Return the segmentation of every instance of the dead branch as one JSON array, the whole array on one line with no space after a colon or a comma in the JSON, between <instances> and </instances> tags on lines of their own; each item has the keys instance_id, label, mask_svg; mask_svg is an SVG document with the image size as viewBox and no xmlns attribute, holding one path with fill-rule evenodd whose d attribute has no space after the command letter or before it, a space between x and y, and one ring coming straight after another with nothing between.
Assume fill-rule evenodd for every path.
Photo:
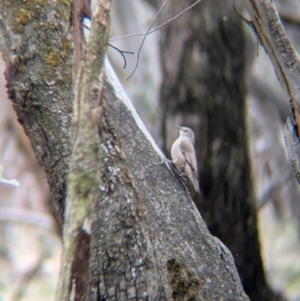
<instances>
[{"instance_id":1,"label":"dead branch","mask_svg":"<svg viewBox=\"0 0 300 301\"><path fill-rule=\"evenodd\" d=\"M299 84L300 80L300 60L298 55L288 37L281 23L275 6L273 1L265 0L244 0L251 18L251 26L255 29L254 31L267 53L273 65L276 74L287 97L292 113L292 118L287 120L285 130L286 143L287 149L296 177L299 183L300 165L299 166L300 159L300 148L299 143L293 143L293 141L298 141L300 136L300 88Z\"/></svg>"},{"instance_id":2,"label":"dead branch","mask_svg":"<svg viewBox=\"0 0 300 301\"><path fill-rule=\"evenodd\" d=\"M172 22L175 20L187 11L194 7L195 6L200 2L203 0L198 0L190 6L185 9L175 16L162 24L158 26L154 29L149 31L150 32L142 33L138 33L121 36L112 38L109 39L110 42L113 41L132 37L149 35L153 33L162 28L171 22Z\"/></svg>"},{"instance_id":3,"label":"dead branch","mask_svg":"<svg viewBox=\"0 0 300 301\"><path fill-rule=\"evenodd\" d=\"M124 60L124 64L123 68L125 69L127 64L126 58L124 54L134 54L134 52L128 51L126 51L122 50L115 46L110 43L108 43L108 47L109 46L116 50L120 53ZM84 27L89 30L90 30L90 26L89 26L85 24L83 24L83 28Z\"/></svg>"},{"instance_id":4,"label":"dead branch","mask_svg":"<svg viewBox=\"0 0 300 301\"><path fill-rule=\"evenodd\" d=\"M144 36L138 51L136 65L134 69L127 79L125 80L129 80L132 76L136 70L138 66L139 62L140 53L144 43L147 36L148 35L158 30L164 26L180 17L183 14L198 4L198 3L203 0L198 0L194 3L182 11L174 17L170 19L166 22L155 28L154 30L150 31L154 23L157 19L162 10L165 6L169 0L166 0L163 4L154 18L145 34L136 34L120 37L121 38L134 36L138 35L142 35ZM119 38L114 38L116 39L112 39L109 41L112 41Z\"/></svg>"},{"instance_id":5,"label":"dead branch","mask_svg":"<svg viewBox=\"0 0 300 301\"><path fill-rule=\"evenodd\" d=\"M124 60L124 64L123 69L127 68L126 67L126 62L127 64L126 58L124 54L134 54L134 52L128 51L126 51L122 50L115 46L109 43L108 42L108 46L109 46L118 51L122 56Z\"/></svg>"}]
</instances>

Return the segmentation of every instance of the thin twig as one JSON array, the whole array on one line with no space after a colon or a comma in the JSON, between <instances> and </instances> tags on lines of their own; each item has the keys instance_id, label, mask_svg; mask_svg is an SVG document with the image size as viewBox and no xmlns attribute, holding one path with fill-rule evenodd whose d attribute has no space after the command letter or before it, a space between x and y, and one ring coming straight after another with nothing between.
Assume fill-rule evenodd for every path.
<instances>
[{"instance_id":1,"label":"thin twig","mask_svg":"<svg viewBox=\"0 0 300 301\"><path fill-rule=\"evenodd\" d=\"M161 7L151 23L146 33L141 33L133 34L117 37L108 40L111 41L109 42L114 41L120 39L137 36L144 36L141 44L138 51L137 58L136 66L132 72L126 80L129 80L137 69L139 62L140 53L144 43L147 36L148 35L160 29L165 26L169 23L175 20L186 12L191 9L195 6L200 2L203 0L198 0L175 16L159 26L152 30L150 30L157 19L162 10L165 6L170 0L166 0ZM133 52L121 51L120 51L110 44L109 45L114 48L120 52L124 59L125 63L123 68L127 67L126 66L126 62L125 57L122 53L131 53ZM84 25L87 29L88 27Z\"/></svg>"},{"instance_id":2,"label":"thin twig","mask_svg":"<svg viewBox=\"0 0 300 301\"><path fill-rule=\"evenodd\" d=\"M137 56L137 60L136 65L134 69L127 79L125 80L129 80L132 75L133 75L136 70L138 66L140 53L143 45L148 33L152 27L154 23L158 17L160 13L165 6L170 0L166 0L161 7L152 21L150 25L147 30L146 34L144 36L141 44L139 48Z\"/></svg>"},{"instance_id":3,"label":"thin twig","mask_svg":"<svg viewBox=\"0 0 300 301\"><path fill-rule=\"evenodd\" d=\"M160 25L154 29L145 33L139 33L126 35L113 38L109 39L110 42L113 41L121 39L129 38L130 37L141 36L145 36L155 32L163 27L169 23L173 21L179 17L187 11L195 6L200 2L203 0L198 0L190 6L188 7L178 14L164 23Z\"/></svg>"},{"instance_id":4,"label":"thin twig","mask_svg":"<svg viewBox=\"0 0 300 301\"><path fill-rule=\"evenodd\" d=\"M84 24L83 22L83 27L84 27L89 30L90 30L90 25Z\"/></svg>"},{"instance_id":5,"label":"thin twig","mask_svg":"<svg viewBox=\"0 0 300 301\"><path fill-rule=\"evenodd\" d=\"M115 46L111 45L113 44L108 43L108 45L119 52L122 56L124 60L124 65L123 67L125 70L126 66L126 58L124 54L124 53L129 54L134 54L134 52L129 51L125 51L120 49Z\"/></svg>"},{"instance_id":6,"label":"thin twig","mask_svg":"<svg viewBox=\"0 0 300 301\"><path fill-rule=\"evenodd\" d=\"M122 50L115 46L109 43L108 42L108 46L109 46L118 51L122 56L124 60L124 65L123 67L125 70L127 62L124 53L129 54L134 54L134 52L128 51L126 51ZM90 26L85 24L83 24L83 28L84 27L89 30L90 30Z\"/></svg>"}]
</instances>

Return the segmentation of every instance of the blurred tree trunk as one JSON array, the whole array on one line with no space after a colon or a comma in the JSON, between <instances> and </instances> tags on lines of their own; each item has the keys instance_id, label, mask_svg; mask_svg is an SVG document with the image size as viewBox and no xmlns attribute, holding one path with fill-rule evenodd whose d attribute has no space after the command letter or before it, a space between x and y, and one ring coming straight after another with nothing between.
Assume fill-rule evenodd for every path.
<instances>
[{"instance_id":1,"label":"blurred tree trunk","mask_svg":"<svg viewBox=\"0 0 300 301\"><path fill-rule=\"evenodd\" d=\"M177 132L175 124L193 127L196 134L196 150L202 195L193 194L193 198L211 233L221 239L232 252L245 290L251 300L280 300L281 296L276 296L269 287L266 281L261 257L257 226L257 220L250 173L245 122L245 101L244 64L245 60L244 53L245 42L241 19L232 7L232 1L203 1L194 9L189 11L178 19L162 29L161 36L161 59L164 78L161 89L162 129L165 143L164 147L169 149L171 140ZM167 21L194 1L171 1L163 11L162 18Z\"/></svg>"}]
</instances>

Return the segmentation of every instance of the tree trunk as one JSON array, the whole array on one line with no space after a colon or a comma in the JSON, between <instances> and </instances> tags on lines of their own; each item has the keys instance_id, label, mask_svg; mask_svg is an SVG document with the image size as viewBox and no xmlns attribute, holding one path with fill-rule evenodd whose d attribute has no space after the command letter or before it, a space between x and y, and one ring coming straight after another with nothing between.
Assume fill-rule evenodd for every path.
<instances>
[{"instance_id":1,"label":"tree trunk","mask_svg":"<svg viewBox=\"0 0 300 301\"><path fill-rule=\"evenodd\" d=\"M63 3L42 1L16 1L10 2L2 0L0 4L0 12L1 16L0 25L0 45L6 65L5 75L7 82L7 93L17 114L18 119L30 139L33 148L39 162L44 169L51 191L54 200L62 216L66 191L66 180L70 151L70 143L69 143L72 113L72 76L73 40L69 26L71 7L70 1L63 1Z\"/></svg>"},{"instance_id":2,"label":"tree trunk","mask_svg":"<svg viewBox=\"0 0 300 301\"><path fill-rule=\"evenodd\" d=\"M90 200L96 197L92 216L89 211L75 238L77 245L71 266L71 300L78 300L230 300L249 300L243 291L231 254L219 240L210 235L196 208L168 163L158 164L164 157L145 128L113 75L106 61L103 96L101 100L101 121L99 134L101 153L99 175L91 179L91 186L87 187L81 183L69 188ZM19 119L30 139L40 163L44 167L52 192L61 208L65 207L66 172L68 167L71 142L76 141L76 131L70 142L71 123L72 73L72 38L68 33L71 10L70 2L64 1L59 2L45 1L9 2L2 0L0 4L0 25L1 47L7 66L6 76L9 94ZM69 209L65 212L66 218L74 213L82 214L81 207L67 198ZM79 132L86 124L79 122L75 113L74 119ZM76 157L86 161L83 145L81 154L76 152ZM68 184L72 183L72 174L76 168L73 161ZM92 191L95 179L99 188L96 194ZM91 114L91 122L99 123L98 117ZM95 86L89 93L99 95ZM91 37L86 49L95 41ZM70 251L68 246L64 245L64 252ZM89 72L96 72L91 65ZM97 147L89 151L99 152ZM91 137L87 136L89 146Z\"/></svg>"},{"instance_id":3,"label":"tree trunk","mask_svg":"<svg viewBox=\"0 0 300 301\"><path fill-rule=\"evenodd\" d=\"M250 174L250 168L248 155L245 116L244 49L245 45L241 19L232 7L232 1L206 1L199 4L196 9L189 11L174 22L162 29L161 38L161 59L164 79L161 90L162 124L162 132L165 138L165 148L169 149L171 140L177 132L175 124L190 126L196 133L196 150L202 195L191 194L211 233L221 239L229 248L233 255L245 290L251 300L273 300L277 298L267 285L262 264L257 227L257 221ZM186 7L188 3L180 1L173 1L163 11L163 19L168 20Z\"/></svg>"}]
</instances>

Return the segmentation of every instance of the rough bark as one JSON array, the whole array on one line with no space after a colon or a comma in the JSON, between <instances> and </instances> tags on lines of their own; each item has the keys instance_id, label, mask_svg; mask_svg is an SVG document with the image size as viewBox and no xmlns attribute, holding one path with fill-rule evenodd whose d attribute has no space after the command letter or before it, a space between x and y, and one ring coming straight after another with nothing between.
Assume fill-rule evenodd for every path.
<instances>
[{"instance_id":1,"label":"rough bark","mask_svg":"<svg viewBox=\"0 0 300 301\"><path fill-rule=\"evenodd\" d=\"M185 189L167 164L158 164L164 157L136 114L129 101L124 95L107 62L106 63L104 86L104 95L101 102L102 110L100 141L101 157L100 178L98 183L99 195L95 204L94 219L91 223L91 237L88 237L90 222L83 223L83 230L76 238L82 242L77 249L76 274L73 279L72 296L80 300L132 300L247 300L236 271L232 256L219 240L210 235L191 199L187 195ZM34 28L30 21L23 25L23 36L5 27L15 20L14 4L4 0L0 2L1 19L0 32L4 42L1 46L8 68L7 76L9 91L17 113L34 146L37 141L42 145L47 145L47 150L61 155L55 160L56 174L47 164L52 161L43 155L45 149L35 148L39 162L43 165L53 192L60 192L56 199L61 205L65 190L60 190L56 187L66 187L66 173L69 157L65 158L65 149L70 150L74 140L70 141L70 123L72 87L63 85L59 80L53 82L51 88L56 94L56 108L50 105L46 85L41 85L36 89L37 83L33 79L42 81L47 75L47 68L37 67L47 63L41 56L40 52L26 61L26 75L16 68L12 53L17 52L17 59L23 58L27 49L23 47L25 42L29 48L40 44L37 38L43 34L43 26L37 26L30 37L30 31ZM44 22L50 23L49 16L56 16L55 12L60 10L61 6L69 9L67 15L71 9L64 1L57 3L37 0L30 2L12 2L25 6L37 1L44 10ZM68 28L66 19L57 20L56 30L51 31L52 39L42 40L46 49L53 47L55 51L60 48L60 39ZM36 101L40 107L29 107L25 114L19 105L32 100L27 96L35 93ZM68 190L79 188L78 194L92 194L94 178L89 188L79 183ZM63 62L56 57L58 71L67 72L70 79L72 78L72 68L64 70ZM26 87L26 93L19 93L21 79L33 83ZM71 172L82 166L74 160L70 167ZM84 158L86 147L82 146L82 153L78 152L75 158ZM87 134L88 146L95 140ZM64 180L63 184L54 181L53 176ZM79 210L75 205L66 210L73 210ZM34 12L32 19L41 18ZM31 37L29 44L23 39ZM11 43L17 39L16 47ZM94 157L96 169L98 160ZM79 122L78 126L87 126ZM74 120L79 120L75 113ZM85 290L90 284L90 291ZM65 278L67 287L69 279ZM98 58L99 53L93 53ZM70 172L70 185L72 180ZM67 107L67 112L62 110Z\"/></svg>"},{"instance_id":2,"label":"rough bark","mask_svg":"<svg viewBox=\"0 0 300 301\"><path fill-rule=\"evenodd\" d=\"M66 190L66 179L70 150L69 138L72 113L72 68L73 42L69 27L71 6L70 1L66 0L61 2L40 0L24 1L3 1L0 4L0 46L6 65L5 75L7 82L7 91L18 117L18 121L22 124L24 129L30 140L40 165L44 168L54 200L61 214L63 213L64 201Z\"/></svg>"},{"instance_id":3,"label":"rough bark","mask_svg":"<svg viewBox=\"0 0 300 301\"><path fill-rule=\"evenodd\" d=\"M99 177L99 171L101 164L100 134L101 130L100 122L102 118L103 86L104 69L103 62L106 51L110 25L110 14L111 0L99 0L92 16L93 21L89 38L84 55L79 54L82 60L75 59L75 74L77 74L75 85L75 94L73 106L72 139L72 151L69 165L67 199L65 211L65 218L63 230L63 254L56 298L57 301L68 301L72 292L74 300L87 300L89 293L89 268L91 224L93 220L93 214L98 193ZM79 34L77 29L75 36Z\"/></svg>"},{"instance_id":4,"label":"rough bark","mask_svg":"<svg viewBox=\"0 0 300 301\"><path fill-rule=\"evenodd\" d=\"M122 96L120 87L107 67L107 79L104 99L107 105L102 122L102 144L104 165L101 170L103 183L100 187L101 194L96 211L98 217L93 226L92 261L91 267L93 300L101 297L116 300L128 300L126 298L156 300L181 300L215 300L222 297L226 300L247 300L238 283L231 255L220 241L210 235L191 199L187 196L184 188L180 182L166 166L159 164L163 156L145 129L128 100ZM127 178L123 179L122 173L126 167ZM229 282L232 286L228 287Z\"/></svg>"},{"instance_id":5,"label":"rough bark","mask_svg":"<svg viewBox=\"0 0 300 301\"><path fill-rule=\"evenodd\" d=\"M244 46L245 42L242 29L242 23L238 16L233 10L231 1L206 1L199 4L196 9L188 12L175 22L161 30L161 48L164 79L161 90L161 105L163 109L162 132L165 136L166 148L170 146L170 137L177 133L175 124L192 127L196 133L196 149L202 196L192 195L210 231L227 245L233 254L244 288L251 300L276 300L274 294L267 285L261 258L256 219L255 205L250 174L250 168L247 150L247 139L245 121ZM188 4L180 1L172 1L164 12L163 19L167 20L180 11Z\"/></svg>"},{"instance_id":6,"label":"rough bark","mask_svg":"<svg viewBox=\"0 0 300 301\"><path fill-rule=\"evenodd\" d=\"M286 95L292 111L292 120L289 118L286 123L285 131L287 151L298 182L300 183L299 157L300 147L298 142L300 134L300 60L298 55L286 34L286 33L281 23L274 3L266 0L244 0L251 18L250 20L247 20L248 24L252 27L260 42L266 51L272 63L277 76Z\"/></svg>"}]
</instances>

